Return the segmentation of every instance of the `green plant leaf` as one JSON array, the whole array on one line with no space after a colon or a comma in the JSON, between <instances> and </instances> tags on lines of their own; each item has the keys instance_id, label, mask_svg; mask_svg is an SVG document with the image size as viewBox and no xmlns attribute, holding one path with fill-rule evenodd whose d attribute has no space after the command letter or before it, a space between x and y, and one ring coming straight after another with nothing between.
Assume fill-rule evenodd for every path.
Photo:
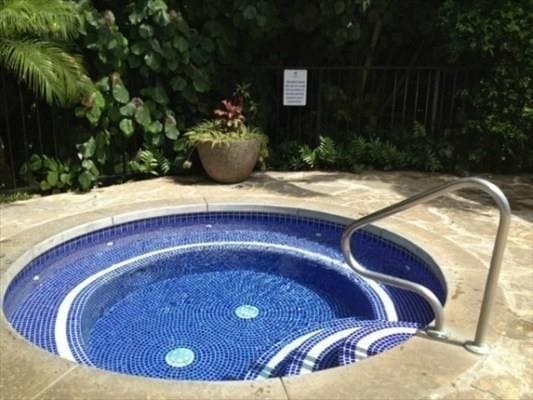
<instances>
[{"instance_id":1,"label":"green plant leaf","mask_svg":"<svg viewBox=\"0 0 533 400\"><path fill-rule=\"evenodd\" d=\"M144 59L147 66L154 71L158 71L160 67L161 63L161 61L160 56L153 52L150 52L145 55Z\"/></svg>"},{"instance_id":2,"label":"green plant leaf","mask_svg":"<svg viewBox=\"0 0 533 400\"><path fill-rule=\"evenodd\" d=\"M128 117L132 117L135 113L136 108L134 104L131 102L125 105L120 108L120 114L123 116Z\"/></svg>"},{"instance_id":3,"label":"green plant leaf","mask_svg":"<svg viewBox=\"0 0 533 400\"><path fill-rule=\"evenodd\" d=\"M151 26L147 24L141 24L139 28L139 34L142 38L147 39L153 36L154 32L154 28Z\"/></svg>"},{"instance_id":4,"label":"green plant leaf","mask_svg":"<svg viewBox=\"0 0 533 400\"><path fill-rule=\"evenodd\" d=\"M98 107L92 107L85 115L88 121L95 127L98 123L102 114L102 109Z\"/></svg>"},{"instance_id":5,"label":"green plant leaf","mask_svg":"<svg viewBox=\"0 0 533 400\"><path fill-rule=\"evenodd\" d=\"M193 85L196 91L200 93L204 93L210 90L210 85L209 81L202 77L199 77L193 81Z\"/></svg>"},{"instance_id":6,"label":"green plant leaf","mask_svg":"<svg viewBox=\"0 0 533 400\"><path fill-rule=\"evenodd\" d=\"M30 162L31 170L33 171L37 171L41 169L43 164L41 157L36 154L33 154L30 158Z\"/></svg>"},{"instance_id":7,"label":"green plant leaf","mask_svg":"<svg viewBox=\"0 0 533 400\"><path fill-rule=\"evenodd\" d=\"M51 189L51 187L49 183L45 180L44 180L40 182L40 185L41 191L47 191Z\"/></svg>"},{"instance_id":8,"label":"green plant leaf","mask_svg":"<svg viewBox=\"0 0 533 400\"><path fill-rule=\"evenodd\" d=\"M249 20L254 19L257 15L257 10L254 6L250 5L246 7L243 13L244 18Z\"/></svg>"},{"instance_id":9,"label":"green plant leaf","mask_svg":"<svg viewBox=\"0 0 533 400\"><path fill-rule=\"evenodd\" d=\"M113 97L117 102L124 104L127 104L130 100L130 96L128 91L125 86L121 83L118 82L113 85L112 91Z\"/></svg>"},{"instance_id":10,"label":"green plant leaf","mask_svg":"<svg viewBox=\"0 0 533 400\"><path fill-rule=\"evenodd\" d=\"M69 173L61 173L60 176L60 181L64 184L68 186L71 186L72 182L72 175Z\"/></svg>"},{"instance_id":11,"label":"green plant leaf","mask_svg":"<svg viewBox=\"0 0 533 400\"><path fill-rule=\"evenodd\" d=\"M86 170L90 170L94 168L95 168L94 162L91 160L87 159L82 161L82 167Z\"/></svg>"},{"instance_id":12,"label":"green plant leaf","mask_svg":"<svg viewBox=\"0 0 533 400\"><path fill-rule=\"evenodd\" d=\"M151 98L156 102L164 105L168 103L169 99L164 88L160 85L157 85L153 90Z\"/></svg>"},{"instance_id":13,"label":"green plant leaf","mask_svg":"<svg viewBox=\"0 0 533 400\"><path fill-rule=\"evenodd\" d=\"M165 124L164 128L166 137L171 140L175 140L179 137L179 132L176 125L176 121L173 116L169 115L168 115L165 120Z\"/></svg>"},{"instance_id":14,"label":"green plant leaf","mask_svg":"<svg viewBox=\"0 0 533 400\"><path fill-rule=\"evenodd\" d=\"M84 159L92 157L94 155L96 148L96 142L93 136L89 140L82 144L80 144L76 146L79 152L78 155L80 159Z\"/></svg>"},{"instance_id":15,"label":"green plant leaf","mask_svg":"<svg viewBox=\"0 0 533 400\"><path fill-rule=\"evenodd\" d=\"M47 181L51 188L57 186L59 178L58 172L56 171L49 171L47 175L46 181Z\"/></svg>"},{"instance_id":16,"label":"green plant leaf","mask_svg":"<svg viewBox=\"0 0 533 400\"><path fill-rule=\"evenodd\" d=\"M84 171L78 176L78 181L80 184L81 189L85 191L90 189L92 187L93 183L93 176L88 171Z\"/></svg>"},{"instance_id":17,"label":"green plant leaf","mask_svg":"<svg viewBox=\"0 0 533 400\"><path fill-rule=\"evenodd\" d=\"M334 6L335 12L338 15L342 14L345 10L345 5L344 1L336 1Z\"/></svg>"},{"instance_id":18,"label":"green plant leaf","mask_svg":"<svg viewBox=\"0 0 533 400\"><path fill-rule=\"evenodd\" d=\"M12 73L21 81L37 96L44 99L49 104L69 105L78 101L94 90L94 85L87 75L79 56L70 53L58 43L26 37L5 37L0 31L0 58L3 68Z\"/></svg>"},{"instance_id":19,"label":"green plant leaf","mask_svg":"<svg viewBox=\"0 0 533 400\"><path fill-rule=\"evenodd\" d=\"M126 137L130 137L134 132L134 128L132 120L128 118L126 118L121 120L119 126L121 130L126 136Z\"/></svg>"},{"instance_id":20,"label":"green plant leaf","mask_svg":"<svg viewBox=\"0 0 533 400\"><path fill-rule=\"evenodd\" d=\"M149 109L144 105L143 105L136 109L135 114L135 120L140 124L146 128L148 127L151 122L151 118Z\"/></svg>"},{"instance_id":21,"label":"green plant leaf","mask_svg":"<svg viewBox=\"0 0 533 400\"><path fill-rule=\"evenodd\" d=\"M135 55L141 55L145 53L148 49L148 47L146 43L144 42L135 42L130 48L131 53L132 53Z\"/></svg>"},{"instance_id":22,"label":"green plant leaf","mask_svg":"<svg viewBox=\"0 0 533 400\"><path fill-rule=\"evenodd\" d=\"M148 126L147 130L151 133L156 134L161 132L163 127L163 125L158 121L154 121Z\"/></svg>"},{"instance_id":23,"label":"green plant leaf","mask_svg":"<svg viewBox=\"0 0 533 400\"><path fill-rule=\"evenodd\" d=\"M182 36L179 35L174 38L173 42L172 42L174 47L182 53L188 51L189 47L189 45L186 39Z\"/></svg>"},{"instance_id":24,"label":"green plant leaf","mask_svg":"<svg viewBox=\"0 0 533 400\"><path fill-rule=\"evenodd\" d=\"M174 89L176 91L181 91L187 86L187 82L184 79L180 77L173 77L170 82L172 89Z\"/></svg>"}]
</instances>

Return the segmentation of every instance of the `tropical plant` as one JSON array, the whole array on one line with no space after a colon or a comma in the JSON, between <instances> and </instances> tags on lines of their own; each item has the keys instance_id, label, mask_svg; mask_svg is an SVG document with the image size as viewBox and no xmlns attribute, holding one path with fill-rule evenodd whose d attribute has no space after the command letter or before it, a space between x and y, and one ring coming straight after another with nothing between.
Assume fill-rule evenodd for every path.
<instances>
[{"instance_id":1,"label":"tropical plant","mask_svg":"<svg viewBox=\"0 0 533 400\"><path fill-rule=\"evenodd\" d=\"M0 0L0 67L4 68L22 82L37 96L49 103L63 105L79 101L83 95L90 91L92 86L83 66L80 57L72 52L69 43L77 36L81 23L76 5L73 1L51 0Z\"/></svg>"},{"instance_id":2,"label":"tropical plant","mask_svg":"<svg viewBox=\"0 0 533 400\"><path fill-rule=\"evenodd\" d=\"M214 110L215 119L206 120L195 125L188 130L185 135L193 146L200 143L224 144L235 141L254 139L258 140L262 145L262 149L263 156L269 139L256 127L250 127L245 124L245 118L242 112L243 108L243 104L237 104L229 100L221 100L221 107Z\"/></svg>"}]
</instances>

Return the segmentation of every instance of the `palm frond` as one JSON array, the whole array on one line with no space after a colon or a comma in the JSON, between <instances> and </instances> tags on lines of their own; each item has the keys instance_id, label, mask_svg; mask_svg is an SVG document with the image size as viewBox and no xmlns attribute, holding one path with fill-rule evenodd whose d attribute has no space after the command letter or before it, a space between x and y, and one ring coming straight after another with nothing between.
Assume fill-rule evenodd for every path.
<instances>
[{"instance_id":1,"label":"palm frond","mask_svg":"<svg viewBox=\"0 0 533 400\"><path fill-rule=\"evenodd\" d=\"M56 44L40 40L28 39L13 40L0 38L0 66L11 72L27 85L37 96L42 98L51 104L65 105L78 100L92 88L92 84L81 63L80 57L70 54L64 49Z\"/></svg>"},{"instance_id":2,"label":"palm frond","mask_svg":"<svg viewBox=\"0 0 533 400\"><path fill-rule=\"evenodd\" d=\"M0 0L0 37L5 38L11 38L18 37L22 35L33 36L47 36L51 38L65 40L74 37L77 33L81 23L81 20L77 11L77 6L73 1L50 0Z\"/></svg>"}]
</instances>

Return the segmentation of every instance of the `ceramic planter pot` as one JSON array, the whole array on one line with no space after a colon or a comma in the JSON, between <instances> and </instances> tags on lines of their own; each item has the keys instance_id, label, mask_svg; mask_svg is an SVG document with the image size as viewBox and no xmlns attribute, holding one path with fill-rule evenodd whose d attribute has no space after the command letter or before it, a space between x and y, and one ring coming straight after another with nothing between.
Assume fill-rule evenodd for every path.
<instances>
[{"instance_id":1,"label":"ceramic planter pot","mask_svg":"<svg viewBox=\"0 0 533 400\"><path fill-rule=\"evenodd\" d=\"M213 180L223 183L236 183L247 179L253 170L257 162L260 149L260 142L255 139L248 139L250 140L234 141L222 144L202 143L198 144L197 148L201 162L206 172Z\"/></svg>"}]
</instances>

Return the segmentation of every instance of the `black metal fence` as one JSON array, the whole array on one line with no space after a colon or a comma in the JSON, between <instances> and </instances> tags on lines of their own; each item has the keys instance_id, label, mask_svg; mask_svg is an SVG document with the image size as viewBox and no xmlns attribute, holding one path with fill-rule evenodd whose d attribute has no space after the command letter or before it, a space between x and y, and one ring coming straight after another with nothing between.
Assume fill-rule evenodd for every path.
<instances>
[{"instance_id":1,"label":"black metal fence","mask_svg":"<svg viewBox=\"0 0 533 400\"><path fill-rule=\"evenodd\" d=\"M463 93L471 91L478 80L478 72L474 71L447 67L376 67L368 68L356 67L260 67L233 70L226 81L237 82L244 79L251 82L264 112L260 123L265 128L274 144L290 140L296 140L312 144L317 142L320 135L331 136L340 140L353 133L376 136L386 139L402 135L412 129L415 121L422 125L431 136L449 131L456 126L456 112L465 108ZM283 69L308 69L307 106L282 106L283 92Z\"/></svg>"},{"instance_id":2,"label":"black metal fence","mask_svg":"<svg viewBox=\"0 0 533 400\"><path fill-rule=\"evenodd\" d=\"M444 67L376 67L366 68L357 66L339 67L264 67L228 68L220 79L221 92L230 93L236 82L249 81L260 106L259 123L269 135L273 145L290 140L316 144L320 135L330 136L340 142L353 134L377 136L386 140L397 138L412 129L415 121L424 126L429 135L437 135L454 129L458 110L464 110L462 92L470 91L479 80L475 71ZM72 153L71 145L68 140L69 132L57 132L56 126L69 126L63 121L57 121L66 113L58 113L51 107L36 101L0 69L0 147L0 189L15 189L26 184L19 174L20 166L29 160L32 153L51 155L57 157ZM307 106L293 107L283 106L283 69L308 69ZM218 93L212 102L220 98Z\"/></svg>"}]
</instances>

